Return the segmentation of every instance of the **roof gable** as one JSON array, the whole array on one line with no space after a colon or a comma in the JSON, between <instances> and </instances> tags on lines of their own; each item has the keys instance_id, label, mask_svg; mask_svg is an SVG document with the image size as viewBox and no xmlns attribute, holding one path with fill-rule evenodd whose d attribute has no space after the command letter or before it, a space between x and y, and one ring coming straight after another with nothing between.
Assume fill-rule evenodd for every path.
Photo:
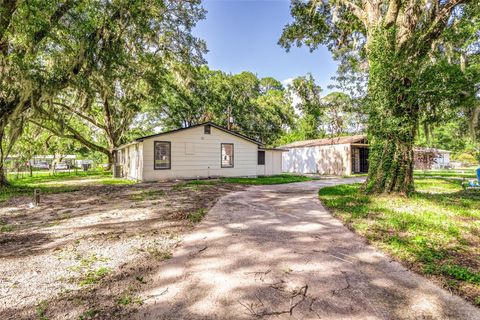
<instances>
[{"instance_id":1,"label":"roof gable","mask_svg":"<svg viewBox=\"0 0 480 320\"><path fill-rule=\"evenodd\" d=\"M264 145L262 143L255 140L246 136L218 125L212 122L206 122L201 124L193 125L188 127L176 129L151 135L138 138L134 141L140 142L145 140L146 139L160 136L168 134L173 134L177 132L178 132L195 128L206 125L209 125L213 127L226 133L230 134L248 141L258 145L260 146Z\"/></svg>"}]
</instances>

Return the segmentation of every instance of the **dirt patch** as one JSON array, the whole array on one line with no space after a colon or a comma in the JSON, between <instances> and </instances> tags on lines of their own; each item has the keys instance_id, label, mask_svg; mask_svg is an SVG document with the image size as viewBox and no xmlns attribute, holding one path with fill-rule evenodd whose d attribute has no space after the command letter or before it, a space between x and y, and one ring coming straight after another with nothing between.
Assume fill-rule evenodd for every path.
<instances>
[{"instance_id":1,"label":"dirt patch","mask_svg":"<svg viewBox=\"0 0 480 320\"><path fill-rule=\"evenodd\" d=\"M0 237L0 319L86 319L94 317L113 318L128 314L143 303L136 292L149 282L152 272L165 260L170 258L172 250L181 242L183 234L192 229L194 224L189 217L193 214L201 215L216 202L218 198L233 190L240 190L241 186L219 184L207 185L188 185L171 182L116 186L90 186L76 192L44 195L39 207L32 207L30 198L14 198L0 206L0 224L4 227Z\"/></svg>"}]
</instances>

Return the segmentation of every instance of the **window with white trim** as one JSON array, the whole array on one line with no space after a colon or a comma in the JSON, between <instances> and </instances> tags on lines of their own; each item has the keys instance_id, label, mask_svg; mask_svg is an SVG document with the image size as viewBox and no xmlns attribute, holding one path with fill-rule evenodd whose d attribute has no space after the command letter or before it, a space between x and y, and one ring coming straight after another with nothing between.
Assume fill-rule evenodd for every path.
<instances>
[{"instance_id":1,"label":"window with white trim","mask_svg":"<svg viewBox=\"0 0 480 320\"><path fill-rule=\"evenodd\" d=\"M157 170L170 169L171 167L171 143L167 141L155 141L154 144L154 169Z\"/></svg>"},{"instance_id":2,"label":"window with white trim","mask_svg":"<svg viewBox=\"0 0 480 320\"><path fill-rule=\"evenodd\" d=\"M231 143L222 143L221 146L221 167L224 168L233 168L234 166L234 145Z\"/></svg>"},{"instance_id":3,"label":"window with white trim","mask_svg":"<svg viewBox=\"0 0 480 320\"><path fill-rule=\"evenodd\" d=\"M265 165L265 151L261 150L259 150L258 153L258 165Z\"/></svg>"}]
</instances>

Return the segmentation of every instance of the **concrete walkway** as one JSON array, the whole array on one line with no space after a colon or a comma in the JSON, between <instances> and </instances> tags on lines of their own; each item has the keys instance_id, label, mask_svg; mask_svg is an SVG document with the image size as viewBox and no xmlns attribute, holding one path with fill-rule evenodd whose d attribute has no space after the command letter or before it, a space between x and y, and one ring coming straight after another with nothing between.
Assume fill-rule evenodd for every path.
<instances>
[{"instance_id":1,"label":"concrete walkway","mask_svg":"<svg viewBox=\"0 0 480 320\"><path fill-rule=\"evenodd\" d=\"M323 319L480 319L480 310L406 269L366 244L364 240L347 229L324 209L317 198L317 189L329 185L353 182L355 179L332 179L282 185L252 187L247 190L230 194L221 199L194 232L186 237L182 245L157 273L143 294L144 303L134 317L140 319Z\"/></svg>"}]
</instances>

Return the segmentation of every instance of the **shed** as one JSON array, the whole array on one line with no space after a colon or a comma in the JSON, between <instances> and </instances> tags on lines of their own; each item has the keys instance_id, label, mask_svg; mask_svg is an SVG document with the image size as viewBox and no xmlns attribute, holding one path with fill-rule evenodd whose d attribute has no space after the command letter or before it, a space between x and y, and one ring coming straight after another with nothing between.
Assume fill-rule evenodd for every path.
<instances>
[{"instance_id":1,"label":"shed","mask_svg":"<svg viewBox=\"0 0 480 320\"><path fill-rule=\"evenodd\" d=\"M265 148L263 144L251 138L210 122L139 138L132 142L119 147L115 151L115 176L144 181L153 181L177 179L187 179L225 177L240 177L244 176L253 177L261 175L273 175L282 173L282 155L283 149L273 148Z\"/></svg>"},{"instance_id":2,"label":"shed","mask_svg":"<svg viewBox=\"0 0 480 320\"><path fill-rule=\"evenodd\" d=\"M327 175L349 175L353 173L364 173L368 172L368 143L366 135L356 135L352 136L348 136L300 141L281 146L281 148L289 150L283 154L283 171L288 172L305 174L309 173Z\"/></svg>"}]
</instances>

